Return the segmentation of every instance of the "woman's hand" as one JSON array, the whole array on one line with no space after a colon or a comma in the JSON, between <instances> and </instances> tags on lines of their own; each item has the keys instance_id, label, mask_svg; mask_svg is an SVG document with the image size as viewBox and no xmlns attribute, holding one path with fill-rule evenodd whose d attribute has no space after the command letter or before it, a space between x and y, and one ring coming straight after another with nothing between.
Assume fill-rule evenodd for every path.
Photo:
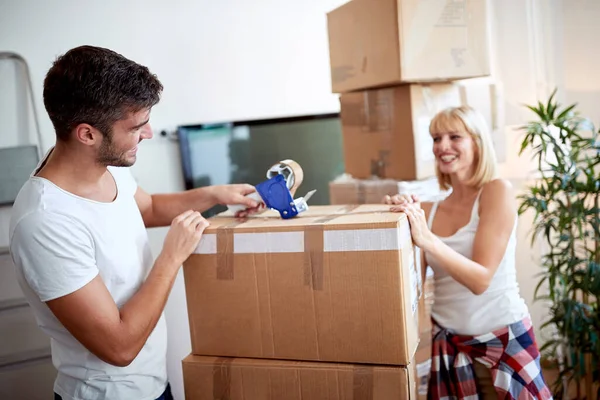
<instances>
[{"instance_id":1,"label":"woman's hand","mask_svg":"<svg viewBox=\"0 0 600 400\"><path fill-rule=\"evenodd\" d=\"M392 196L386 195L383 199L383 203L386 204L391 205L395 205L415 203L419 203L419 199L416 195L402 194L397 194Z\"/></svg>"},{"instance_id":2,"label":"woman's hand","mask_svg":"<svg viewBox=\"0 0 600 400\"><path fill-rule=\"evenodd\" d=\"M404 203L390 207L390 211L395 212L403 212L407 215L409 222L413 241L417 246L426 251L435 243L435 237L428 227L424 211L418 203L412 203L404 202Z\"/></svg>"}]
</instances>

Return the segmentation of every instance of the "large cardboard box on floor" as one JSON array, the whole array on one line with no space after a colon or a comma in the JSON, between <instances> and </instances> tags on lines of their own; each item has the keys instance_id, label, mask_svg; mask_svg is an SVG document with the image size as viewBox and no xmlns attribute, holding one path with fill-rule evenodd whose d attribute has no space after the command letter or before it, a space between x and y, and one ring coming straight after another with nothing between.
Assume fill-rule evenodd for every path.
<instances>
[{"instance_id":1,"label":"large cardboard box on floor","mask_svg":"<svg viewBox=\"0 0 600 400\"><path fill-rule=\"evenodd\" d=\"M186 400L208 400L219 399L238 400L253 399L294 400L367 400L416 400L415 370L413 365L408 367L392 366L379 366L327 363L304 362L197 356L191 355L182 361L185 396Z\"/></svg>"},{"instance_id":2,"label":"large cardboard box on floor","mask_svg":"<svg viewBox=\"0 0 600 400\"><path fill-rule=\"evenodd\" d=\"M403 83L445 81L490 75L489 27L485 0L352 0L327 14L332 90L335 94L368 88L387 86Z\"/></svg>"},{"instance_id":3,"label":"large cardboard box on floor","mask_svg":"<svg viewBox=\"0 0 600 400\"><path fill-rule=\"evenodd\" d=\"M433 142L429 132L429 126L434 116L441 110L462 105L469 105L479 109L488 125L501 123L498 119L500 106L499 93L496 89L498 85L485 81L473 83L466 80L458 83L402 85L379 89L374 89L342 94L340 98L345 172L357 179L368 179L374 176L381 178L405 181L422 180L435 176L435 160L432 148ZM492 133L494 127L488 126Z\"/></svg>"},{"instance_id":4,"label":"large cardboard box on floor","mask_svg":"<svg viewBox=\"0 0 600 400\"><path fill-rule=\"evenodd\" d=\"M415 252L406 216L402 213L390 213L387 205L364 205L360 206L314 206L294 219L282 220L277 212L269 211L240 222L229 216L212 217L196 252L183 265L193 354L238 357L404 365L409 363L418 345L418 301L420 289L420 262L415 262Z\"/></svg>"}]
</instances>

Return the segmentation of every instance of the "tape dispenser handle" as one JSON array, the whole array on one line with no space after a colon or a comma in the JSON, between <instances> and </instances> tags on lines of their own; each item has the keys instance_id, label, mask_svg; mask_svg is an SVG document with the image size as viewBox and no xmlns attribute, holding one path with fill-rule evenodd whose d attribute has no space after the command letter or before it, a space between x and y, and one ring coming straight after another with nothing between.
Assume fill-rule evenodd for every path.
<instances>
[{"instance_id":1,"label":"tape dispenser handle","mask_svg":"<svg viewBox=\"0 0 600 400\"><path fill-rule=\"evenodd\" d=\"M299 186L302 184L304 175L301 167L295 160L287 159L272 165L267 171L266 176L268 180L279 174L283 175L286 180L286 185L288 188L293 199ZM246 206L239 204L235 204L233 205L228 205L228 210L235 213L246 210ZM260 202L264 202L259 193L258 192L254 192L246 196Z\"/></svg>"}]
</instances>

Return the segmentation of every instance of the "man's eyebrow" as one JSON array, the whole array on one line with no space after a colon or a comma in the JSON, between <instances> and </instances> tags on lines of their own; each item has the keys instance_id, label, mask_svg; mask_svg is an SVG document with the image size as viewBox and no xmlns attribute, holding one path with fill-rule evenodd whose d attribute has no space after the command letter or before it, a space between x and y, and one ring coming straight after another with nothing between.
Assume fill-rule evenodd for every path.
<instances>
[{"instance_id":1,"label":"man's eyebrow","mask_svg":"<svg viewBox=\"0 0 600 400\"><path fill-rule=\"evenodd\" d=\"M138 129L139 128L145 125L149 122L149 117L148 119L141 123L130 128L130 130Z\"/></svg>"}]
</instances>

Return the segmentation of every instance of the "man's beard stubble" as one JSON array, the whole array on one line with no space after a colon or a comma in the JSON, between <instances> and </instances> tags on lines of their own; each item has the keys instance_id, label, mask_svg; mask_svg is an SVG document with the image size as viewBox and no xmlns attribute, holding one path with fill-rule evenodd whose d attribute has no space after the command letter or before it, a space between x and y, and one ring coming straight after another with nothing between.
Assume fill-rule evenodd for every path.
<instances>
[{"instance_id":1,"label":"man's beard stubble","mask_svg":"<svg viewBox=\"0 0 600 400\"><path fill-rule=\"evenodd\" d=\"M104 135L102 143L100 147L99 152L97 158L97 163L104 166L125 167L131 167L135 162L128 160L126 156L126 152L120 152L115 148L113 140L112 133L109 133Z\"/></svg>"}]
</instances>

